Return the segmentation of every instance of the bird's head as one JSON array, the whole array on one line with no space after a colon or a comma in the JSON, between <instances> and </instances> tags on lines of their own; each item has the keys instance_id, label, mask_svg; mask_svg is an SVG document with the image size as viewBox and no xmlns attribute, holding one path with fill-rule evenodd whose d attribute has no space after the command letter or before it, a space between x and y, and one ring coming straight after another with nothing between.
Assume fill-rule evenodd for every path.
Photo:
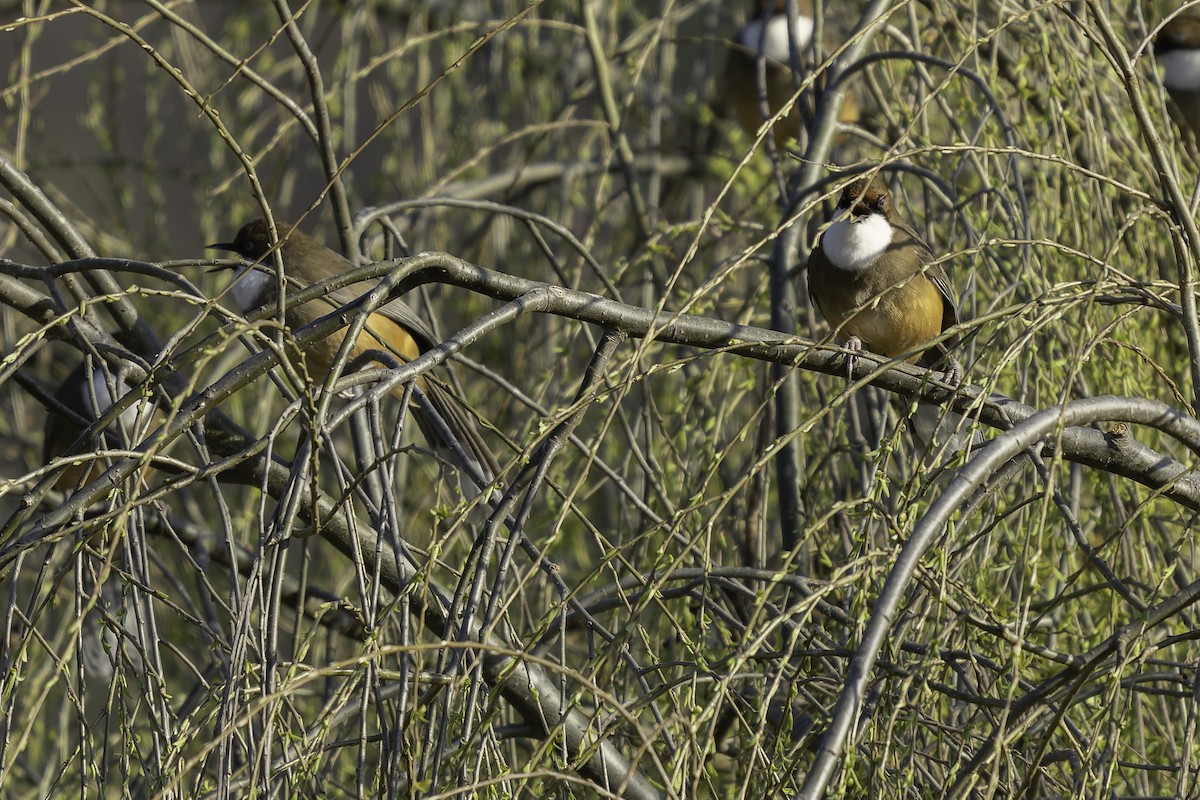
<instances>
[{"instance_id":1,"label":"bird's head","mask_svg":"<svg viewBox=\"0 0 1200 800\"><path fill-rule=\"evenodd\" d=\"M250 261L259 261L270 251L272 244L269 225L265 219L257 219L246 224L240 229L232 242L215 243L207 245L208 249L222 250L234 253ZM278 222L276 228L278 235L278 240L282 241L292 232L292 226L286 223Z\"/></svg>"}]
</instances>

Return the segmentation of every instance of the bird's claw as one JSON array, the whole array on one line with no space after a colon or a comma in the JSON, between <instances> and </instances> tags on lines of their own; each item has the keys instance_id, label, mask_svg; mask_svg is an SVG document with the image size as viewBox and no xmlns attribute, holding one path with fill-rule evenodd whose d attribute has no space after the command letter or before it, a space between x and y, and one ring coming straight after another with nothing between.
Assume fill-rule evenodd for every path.
<instances>
[{"instance_id":1,"label":"bird's claw","mask_svg":"<svg viewBox=\"0 0 1200 800\"><path fill-rule=\"evenodd\" d=\"M858 353L864 348L861 339L857 336L850 336L845 343L845 348L850 352L845 355L845 361L847 377L848 381L853 381L854 364Z\"/></svg>"},{"instance_id":2,"label":"bird's claw","mask_svg":"<svg viewBox=\"0 0 1200 800\"><path fill-rule=\"evenodd\" d=\"M960 385L964 377L963 369L956 359L950 358L946 369L943 375L944 382L956 388Z\"/></svg>"}]
</instances>

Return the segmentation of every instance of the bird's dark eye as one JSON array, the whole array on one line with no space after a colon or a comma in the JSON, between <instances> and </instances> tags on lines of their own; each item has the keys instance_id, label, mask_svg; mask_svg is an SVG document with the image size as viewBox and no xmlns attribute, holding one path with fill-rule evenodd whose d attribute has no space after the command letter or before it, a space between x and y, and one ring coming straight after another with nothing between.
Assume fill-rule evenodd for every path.
<instances>
[{"instance_id":1,"label":"bird's dark eye","mask_svg":"<svg viewBox=\"0 0 1200 800\"><path fill-rule=\"evenodd\" d=\"M874 211L881 214L884 210L884 197L880 197L870 204Z\"/></svg>"},{"instance_id":2,"label":"bird's dark eye","mask_svg":"<svg viewBox=\"0 0 1200 800\"><path fill-rule=\"evenodd\" d=\"M249 239L241 243L241 252L247 256L252 256L255 248L255 243Z\"/></svg>"}]
</instances>

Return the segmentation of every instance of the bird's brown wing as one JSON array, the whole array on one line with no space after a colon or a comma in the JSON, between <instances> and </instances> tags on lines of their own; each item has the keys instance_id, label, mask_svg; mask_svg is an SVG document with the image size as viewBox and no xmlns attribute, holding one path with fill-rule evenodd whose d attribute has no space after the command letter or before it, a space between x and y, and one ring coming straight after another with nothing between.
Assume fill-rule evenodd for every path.
<instances>
[{"instance_id":1,"label":"bird's brown wing","mask_svg":"<svg viewBox=\"0 0 1200 800\"><path fill-rule=\"evenodd\" d=\"M957 305L954 292L947 274L941 264L933 264L937 259L929 246L917 232L909 225L903 222L893 222L893 226L897 228L902 232L904 237L916 243L920 250L921 259L923 263L933 265L926 268L925 274L938 291L942 298L944 310L941 331L958 324L959 319Z\"/></svg>"},{"instance_id":2,"label":"bird's brown wing","mask_svg":"<svg viewBox=\"0 0 1200 800\"><path fill-rule=\"evenodd\" d=\"M822 317L830 327L836 329L840 321L840 313L835 319L834 309L829 306L828 298L824 297L822 285L830 269L835 269L824 253L822 248L819 244L810 254L807 270L807 281L809 295Z\"/></svg>"},{"instance_id":3,"label":"bird's brown wing","mask_svg":"<svg viewBox=\"0 0 1200 800\"><path fill-rule=\"evenodd\" d=\"M485 480L489 481L499 474L498 462L479 432L473 420L463 408L462 402L445 387L430 378L421 382L421 388L451 434ZM419 351L423 352L437 345L440 341L424 318L402 299L393 299L375 311L410 332ZM414 416L427 441L449 463L459 464L461 460L437 423L418 408ZM329 293L325 298L326 302L341 307L349 304L373 289L374 285L370 280L349 285ZM464 484L464 496L473 497L483 488L471 479L471 484L476 486L475 491L468 491Z\"/></svg>"},{"instance_id":4,"label":"bird's brown wing","mask_svg":"<svg viewBox=\"0 0 1200 800\"><path fill-rule=\"evenodd\" d=\"M943 302L942 332L958 324L959 318L955 294L946 271L940 263L932 263L937 260L931 249L914 229L905 222L893 223L904 236L917 244L921 251L922 262L930 265L925 268L924 273L937 290ZM944 358L959 343L959 337L955 336L931 348L919 362L927 366L934 366Z\"/></svg>"},{"instance_id":5,"label":"bird's brown wing","mask_svg":"<svg viewBox=\"0 0 1200 800\"><path fill-rule=\"evenodd\" d=\"M377 309L375 313L380 313L407 330L416 342L419 350L424 351L433 347L440 342L428 322L403 300L398 298L390 301ZM327 294L324 299L336 308L348 305L374 289L376 284L369 281L362 281L338 289Z\"/></svg>"},{"instance_id":6,"label":"bird's brown wing","mask_svg":"<svg viewBox=\"0 0 1200 800\"><path fill-rule=\"evenodd\" d=\"M941 330L943 331L959 323L959 319L957 306L947 274L941 264L935 264L927 269L926 275L941 295L943 303L943 316ZM956 345L959 337L956 336L942 344L946 348L950 348Z\"/></svg>"}]
</instances>

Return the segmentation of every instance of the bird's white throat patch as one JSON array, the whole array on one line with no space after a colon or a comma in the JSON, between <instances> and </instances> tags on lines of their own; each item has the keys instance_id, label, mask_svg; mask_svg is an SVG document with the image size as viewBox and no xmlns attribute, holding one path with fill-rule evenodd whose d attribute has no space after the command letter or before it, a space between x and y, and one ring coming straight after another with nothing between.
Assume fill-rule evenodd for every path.
<instances>
[{"instance_id":1,"label":"bird's white throat patch","mask_svg":"<svg viewBox=\"0 0 1200 800\"><path fill-rule=\"evenodd\" d=\"M117 401L130 391L129 385L119 376L108 375L97 367L92 373L92 394L84 390L84 406L97 418L105 413ZM120 414L119 419L131 434L141 430L141 424L148 419L153 405L139 400ZM115 399L110 389L110 380L117 395Z\"/></svg>"},{"instance_id":2,"label":"bird's white throat patch","mask_svg":"<svg viewBox=\"0 0 1200 800\"><path fill-rule=\"evenodd\" d=\"M252 269L246 265L237 269L230 293L237 308L243 313L251 310L263 304L263 298L270 282L275 280L274 276L259 269Z\"/></svg>"},{"instance_id":3,"label":"bird's white throat patch","mask_svg":"<svg viewBox=\"0 0 1200 800\"><path fill-rule=\"evenodd\" d=\"M760 43L764 57L786 64L790 63L790 48L788 36L788 21L786 15L776 14L765 20L760 18L752 20L740 32L738 44L758 53ZM801 51L810 45L814 26L813 20L807 16L799 15L795 29L797 49ZM764 36L764 23L766 28Z\"/></svg>"},{"instance_id":4,"label":"bird's white throat patch","mask_svg":"<svg viewBox=\"0 0 1200 800\"><path fill-rule=\"evenodd\" d=\"M1193 91L1200 90L1200 49L1183 49L1170 51L1157 57L1157 61L1164 69L1164 83L1167 88L1182 91Z\"/></svg>"},{"instance_id":5,"label":"bird's white throat patch","mask_svg":"<svg viewBox=\"0 0 1200 800\"><path fill-rule=\"evenodd\" d=\"M842 218L829 227L822 237L821 244L825 254L834 265L843 270L858 271L867 267L886 251L893 238L893 228L883 214L876 213L858 221Z\"/></svg>"}]
</instances>

